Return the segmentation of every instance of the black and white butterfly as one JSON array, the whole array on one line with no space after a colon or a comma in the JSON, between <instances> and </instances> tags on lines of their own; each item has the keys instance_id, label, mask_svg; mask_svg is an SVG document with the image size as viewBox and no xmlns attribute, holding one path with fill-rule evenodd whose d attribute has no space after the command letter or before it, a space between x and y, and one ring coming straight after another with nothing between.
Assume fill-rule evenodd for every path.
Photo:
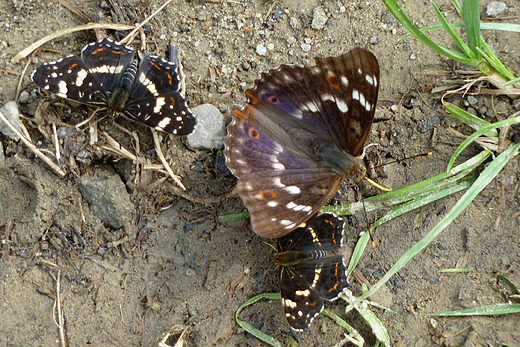
<instances>
[{"instance_id":1,"label":"black and white butterfly","mask_svg":"<svg viewBox=\"0 0 520 347\"><path fill-rule=\"evenodd\" d=\"M323 300L336 300L348 285L343 256L338 252L344 241L344 221L333 214L328 213L312 217L289 234L277 239L277 247L278 253L274 260L278 262L282 303L287 321L292 328L297 331L302 331L307 329L313 320L323 309Z\"/></svg>"},{"instance_id":2,"label":"black and white butterfly","mask_svg":"<svg viewBox=\"0 0 520 347\"><path fill-rule=\"evenodd\" d=\"M44 64L38 67L32 74L32 79L37 86L46 91L90 106L105 107L113 111L120 113L133 120L156 129L177 135L186 135L191 133L196 125L196 121L179 91L180 84L176 64L168 62L158 57L151 55L145 56L138 67L134 49L106 38L100 41L89 44L82 49L81 56L70 55L58 61Z\"/></svg>"}]
</instances>

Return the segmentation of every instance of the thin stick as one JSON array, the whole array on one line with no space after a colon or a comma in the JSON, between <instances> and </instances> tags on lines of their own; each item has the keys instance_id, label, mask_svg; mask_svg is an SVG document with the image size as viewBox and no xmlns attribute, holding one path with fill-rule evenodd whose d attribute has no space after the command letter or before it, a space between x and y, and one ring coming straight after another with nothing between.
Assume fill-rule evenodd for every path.
<instances>
[{"instance_id":1,"label":"thin stick","mask_svg":"<svg viewBox=\"0 0 520 347\"><path fill-rule=\"evenodd\" d=\"M37 41L18 53L15 57L12 58L11 63L15 64L26 57L30 54L35 50L44 44L58 37L64 36L74 32L95 29L127 30L130 30L134 28L134 26L125 25L121 24L107 23L90 23L60 30Z\"/></svg>"},{"instance_id":2,"label":"thin stick","mask_svg":"<svg viewBox=\"0 0 520 347\"><path fill-rule=\"evenodd\" d=\"M64 329L64 323L62 313L61 303L60 292L60 282L61 270L58 270L58 274L56 282L56 300L57 306L58 324L60 340L60 346L62 347L66 347L66 343Z\"/></svg>"},{"instance_id":3,"label":"thin stick","mask_svg":"<svg viewBox=\"0 0 520 347\"><path fill-rule=\"evenodd\" d=\"M122 44L123 44L127 43L130 39L130 38L134 36L137 31L142 27L150 20L159 12L163 9L170 3L174 0L169 0L165 3L150 16L147 18L141 23L124 38L119 42Z\"/></svg>"},{"instance_id":4,"label":"thin stick","mask_svg":"<svg viewBox=\"0 0 520 347\"><path fill-rule=\"evenodd\" d=\"M152 128L151 130L153 135L156 151L160 160L169 174L172 178L182 190L186 190L185 186L184 186L180 180L180 177L174 174L164 156L162 152L162 151L159 139L156 131Z\"/></svg>"},{"instance_id":5,"label":"thin stick","mask_svg":"<svg viewBox=\"0 0 520 347\"><path fill-rule=\"evenodd\" d=\"M65 173L55 164L36 147L19 132L4 116L0 111L0 119L16 134L29 149L45 163L50 166L53 171L61 177L65 177Z\"/></svg>"},{"instance_id":6,"label":"thin stick","mask_svg":"<svg viewBox=\"0 0 520 347\"><path fill-rule=\"evenodd\" d=\"M32 54L25 65L19 80L16 90L15 101L18 102L19 96L21 91L21 87L23 79L28 68L33 59L36 54L36 52L33 52Z\"/></svg>"}]
</instances>

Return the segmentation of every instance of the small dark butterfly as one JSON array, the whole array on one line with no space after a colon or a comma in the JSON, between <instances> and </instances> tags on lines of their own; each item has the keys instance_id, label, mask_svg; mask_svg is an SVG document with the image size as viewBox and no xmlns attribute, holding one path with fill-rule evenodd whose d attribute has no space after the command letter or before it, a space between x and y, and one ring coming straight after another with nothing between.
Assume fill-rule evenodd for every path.
<instances>
[{"instance_id":1,"label":"small dark butterfly","mask_svg":"<svg viewBox=\"0 0 520 347\"><path fill-rule=\"evenodd\" d=\"M277 239L277 247L278 253L275 259L278 263L280 272L280 287L282 303L287 321L292 328L297 331L302 331L307 329L312 321L323 309L322 299L329 300L336 300L348 285L346 270L342 256L336 253L343 243L344 233L344 221L332 214L328 213L312 217L305 223L297 228L289 234Z\"/></svg>"},{"instance_id":2,"label":"small dark butterfly","mask_svg":"<svg viewBox=\"0 0 520 347\"><path fill-rule=\"evenodd\" d=\"M262 75L261 79L256 81L254 88L246 91L247 103L233 112L233 121L228 127L228 135L225 139L227 165L238 179L238 191L250 213L253 231L265 237L279 237L287 234L313 215L332 198L344 179L356 182L364 177L364 171L357 157L361 155L371 127L377 102L379 81L379 65L373 54L361 48L357 48L339 57L317 58L315 67L304 67L285 65Z\"/></svg>"},{"instance_id":3,"label":"small dark butterfly","mask_svg":"<svg viewBox=\"0 0 520 347\"><path fill-rule=\"evenodd\" d=\"M134 49L106 38L100 41L89 44L82 49L81 56L71 55L58 61L44 64L40 66L33 72L32 77L35 84L42 89L62 97L95 107L105 107L113 111L120 113L133 120L153 128L177 135L187 135L193 131L196 121L179 91L180 84L176 64L168 62L158 57L150 55L145 56L138 69Z\"/></svg>"}]
</instances>

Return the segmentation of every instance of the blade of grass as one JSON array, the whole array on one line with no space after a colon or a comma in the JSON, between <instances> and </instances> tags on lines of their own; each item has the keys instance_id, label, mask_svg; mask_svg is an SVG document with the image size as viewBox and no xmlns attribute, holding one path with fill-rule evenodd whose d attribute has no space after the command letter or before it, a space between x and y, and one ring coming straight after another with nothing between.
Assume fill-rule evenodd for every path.
<instances>
[{"instance_id":1,"label":"blade of grass","mask_svg":"<svg viewBox=\"0 0 520 347\"><path fill-rule=\"evenodd\" d=\"M447 21L438 8L432 0L431 4L442 26L445 30L452 38L453 40L465 55L474 59L478 57L471 50L468 46L453 29L451 25Z\"/></svg>"},{"instance_id":2,"label":"blade of grass","mask_svg":"<svg viewBox=\"0 0 520 347\"><path fill-rule=\"evenodd\" d=\"M326 309L323 309L322 313L333 320L339 325L345 329L349 334L347 337L348 340L355 345L358 346L362 347L364 344L364 339L359 333L359 332L350 325L344 320L340 317L331 311Z\"/></svg>"},{"instance_id":3,"label":"blade of grass","mask_svg":"<svg viewBox=\"0 0 520 347\"><path fill-rule=\"evenodd\" d=\"M484 127L489 126L491 123L488 122L471 114L460 108L450 103L443 100L443 104L449 113L453 115L454 117L468 125L474 129L479 130ZM498 137L498 131L494 129L484 133L485 136L492 137Z\"/></svg>"},{"instance_id":4,"label":"blade of grass","mask_svg":"<svg viewBox=\"0 0 520 347\"><path fill-rule=\"evenodd\" d=\"M418 253L428 245L457 217L462 213L465 209L487 185L500 171L509 160L516 154L520 144L508 147L505 151L489 164L487 168L481 173L477 179L467 191L457 202L453 207L439 223L424 237L405 253L383 277L383 278L374 285L368 292L364 293L361 299L365 299L377 291L382 286L396 273L403 267Z\"/></svg>"},{"instance_id":5,"label":"blade of grass","mask_svg":"<svg viewBox=\"0 0 520 347\"><path fill-rule=\"evenodd\" d=\"M452 311L433 314L428 314L428 316L433 317L459 316L480 316L499 315L516 313L520 313L520 304L497 304L495 305L491 305L474 308L469 309Z\"/></svg>"},{"instance_id":6,"label":"blade of grass","mask_svg":"<svg viewBox=\"0 0 520 347\"><path fill-rule=\"evenodd\" d=\"M264 299L269 300L280 300L281 298L279 293L266 293L255 296L240 306L237 310L235 316L236 323L245 330L257 338L263 341L271 346L278 347L282 347L282 344L280 342L268 335L255 328L248 323L239 319L239 315L244 308L257 302Z\"/></svg>"},{"instance_id":7,"label":"blade of grass","mask_svg":"<svg viewBox=\"0 0 520 347\"><path fill-rule=\"evenodd\" d=\"M462 16L465 23L466 29L466 34L468 45L471 50L479 61L481 57L480 52L475 49L480 48L480 16L478 0L463 0Z\"/></svg>"},{"instance_id":8,"label":"blade of grass","mask_svg":"<svg viewBox=\"0 0 520 347\"><path fill-rule=\"evenodd\" d=\"M515 113L512 117L489 125L478 130L473 133L461 143L457 149L452 156L448 164L447 171L449 171L453 165L454 162L457 157L465 148L479 137L488 131L488 130L500 128L506 125L512 125L520 123L520 116L516 116L520 113L520 111Z\"/></svg>"},{"instance_id":9,"label":"blade of grass","mask_svg":"<svg viewBox=\"0 0 520 347\"><path fill-rule=\"evenodd\" d=\"M447 57L469 65L475 66L477 62L475 59L471 59L462 53L461 53L439 46L432 41L414 25L408 17L404 13L395 0L382 0L382 1L395 18L408 30L419 40L424 44L429 47L433 50Z\"/></svg>"}]
</instances>

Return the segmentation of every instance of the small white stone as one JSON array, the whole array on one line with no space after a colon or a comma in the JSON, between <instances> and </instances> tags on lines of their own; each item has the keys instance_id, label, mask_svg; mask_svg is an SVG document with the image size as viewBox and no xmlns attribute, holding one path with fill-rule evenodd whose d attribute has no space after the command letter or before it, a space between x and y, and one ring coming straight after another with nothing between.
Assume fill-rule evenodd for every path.
<instances>
[{"instance_id":1,"label":"small white stone","mask_svg":"<svg viewBox=\"0 0 520 347\"><path fill-rule=\"evenodd\" d=\"M274 44L273 43L269 43L267 46L268 50L273 50L274 48Z\"/></svg>"},{"instance_id":2,"label":"small white stone","mask_svg":"<svg viewBox=\"0 0 520 347\"><path fill-rule=\"evenodd\" d=\"M311 48L312 47L308 44L307 43L303 43L301 46L302 50L305 52L309 52Z\"/></svg>"},{"instance_id":3,"label":"small white stone","mask_svg":"<svg viewBox=\"0 0 520 347\"><path fill-rule=\"evenodd\" d=\"M411 61L412 60L415 60L416 58L416 56L413 52L410 56Z\"/></svg>"},{"instance_id":4,"label":"small white stone","mask_svg":"<svg viewBox=\"0 0 520 347\"><path fill-rule=\"evenodd\" d=\"M256 51L258 55L265 56L265 55L267 51L266 47L262 44L258 44L256 48Z\"/></svg>"}]
</instances>

